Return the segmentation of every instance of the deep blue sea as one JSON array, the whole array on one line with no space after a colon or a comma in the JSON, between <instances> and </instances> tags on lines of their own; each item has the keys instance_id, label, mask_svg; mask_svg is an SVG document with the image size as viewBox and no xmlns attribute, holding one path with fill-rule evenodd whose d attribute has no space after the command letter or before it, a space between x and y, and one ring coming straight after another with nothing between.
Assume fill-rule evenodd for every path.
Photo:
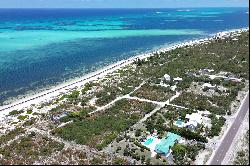
<instances>
[{"instance_id":1,"label":"deep blue sea","mask_svg":"<svg viewBox=\"0 0 250 166\"><path fill-rule=\"evenodd\" d=\"M8 101L49 86L56 85L73 78L82 76L87 73L91 72L111 63L145 52L151 51L161 47L188 40L210 36L216 32L239 28L244 28L249 26L249 17L248 8L183 8L179 9L0 9L0 106Z\"/></svg>"}]
</instances>

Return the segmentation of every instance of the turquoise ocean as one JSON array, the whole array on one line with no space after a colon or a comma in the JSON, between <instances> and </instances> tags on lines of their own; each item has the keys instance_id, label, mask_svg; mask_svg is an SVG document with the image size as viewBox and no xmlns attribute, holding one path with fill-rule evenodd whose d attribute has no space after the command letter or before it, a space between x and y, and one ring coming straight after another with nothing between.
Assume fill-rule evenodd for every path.
<instances>
[{"instance_id":1,"label":"turquoise ocean","mask_svg":"<svg viewBox=\"0 0 250 166\"><path fill-rule=\"evenodd\" d=\"M79 77L115 62L124 59L146 52L150 52L159 48L175 44L184 41L208 37L218 32L234 29L249 27L249 17L248 8L182 8L180 9L0 9L0 105L5 104L12 99L32 93L36 92L47 87L54 86L71 79Z\"/></svg>"}]
</instances>

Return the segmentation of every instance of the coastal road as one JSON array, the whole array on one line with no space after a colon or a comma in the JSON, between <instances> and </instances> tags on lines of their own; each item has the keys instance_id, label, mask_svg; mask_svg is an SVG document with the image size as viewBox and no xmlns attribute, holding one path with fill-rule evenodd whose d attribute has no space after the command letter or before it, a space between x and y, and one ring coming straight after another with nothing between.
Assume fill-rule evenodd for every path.
<instances>
[{"instance_id":1,"label":"coastal road","mask_svg":"<svg viewBox=\"0 0 250 166\"><path fill-rule=\"evenodd\" d=\"M210 165L221 165L222 162L232 143L236 135L238 130L241 125L244 118L249 110L249 92L248 92L246 97L241 106L237 116L236 117L233 123L228 131L225 136L220 145L216 151L214 156L210 163Z\"/></svg>"}]
</instances>

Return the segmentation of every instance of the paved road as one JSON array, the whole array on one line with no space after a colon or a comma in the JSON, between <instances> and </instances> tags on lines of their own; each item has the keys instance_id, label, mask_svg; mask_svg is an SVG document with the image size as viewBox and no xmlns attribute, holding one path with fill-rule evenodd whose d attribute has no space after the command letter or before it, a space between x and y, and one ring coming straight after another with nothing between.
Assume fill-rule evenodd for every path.
<instances>
[{"instance_id":1,"label":"paved road","mask_svg":"<svg viewBox=\"0 0 250 166\"><path fill-rule=\"evenodd\" d=\"M235 137L239 128L241 125L244 118L249 110L249 91L247 95L247 96L243 102L244 102L242 106L239 111L240 111L235 119L235 120L224 138L221 143L216 152L213 159L211 160L210 165L221 165L222 162Z\"/></svg>"}]
</instances>

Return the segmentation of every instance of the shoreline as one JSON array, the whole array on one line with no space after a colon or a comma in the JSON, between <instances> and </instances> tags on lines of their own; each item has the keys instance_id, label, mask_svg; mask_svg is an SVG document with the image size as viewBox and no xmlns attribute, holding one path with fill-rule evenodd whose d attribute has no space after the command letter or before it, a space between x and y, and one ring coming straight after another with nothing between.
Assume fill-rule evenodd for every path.
<instances>
[{"instance_id":1,"label":"shoreline","mask_svg":"<svg viewBox=\"0 0 250 166\"><path fill-rule=\"evenodd\" d=\"M12 110L18 109L16 110L18 110L29 106L33 104L38 104L45 101L48 101L54 98L63 93L67 93L70 90L76 87L81 87L88 82L102 78L108 74L113 72L121 68L134 62L134 60L138 59L145 59L151 56L154 56L154 52L155 53L165 52L173 50L177 48L181 48L187 46L193 46L195 45L204 43L209 42L217 38L221 38L229 36L229 34L235 32L235 33L239 33L250 30L248 26L247 28L233 29L216 33L209 35L212 37L207 37L203 39L197 39L175 44L166 47L161 48L156 51L149 53L140 54L117 62L101 68L93 72L87 74L81 77L73 79L50 88L50 89L39 92L29 96L23 98L6 105L0 106L0 117L1 117L7 114Z\"/></svg>"}]
</instances>

